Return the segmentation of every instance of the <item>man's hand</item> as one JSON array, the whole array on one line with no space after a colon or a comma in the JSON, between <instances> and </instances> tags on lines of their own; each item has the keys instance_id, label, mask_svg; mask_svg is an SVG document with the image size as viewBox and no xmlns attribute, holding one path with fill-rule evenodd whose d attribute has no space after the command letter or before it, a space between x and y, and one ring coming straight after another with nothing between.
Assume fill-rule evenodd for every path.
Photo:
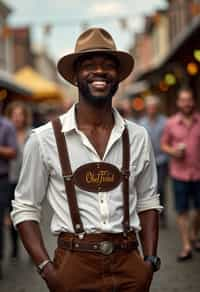
<instances>
[{"instance_id":1,"label":"man's hand","mask_svg":"<svg viewBox=\"0 0 200 292\"><path fill-rule=\"evenodd\" d=\"M144 263L149 273L148 274L147 283L147 287L145 288L149 289L150 286L152 281L154 272L153 273L153 268L150 262L148 261L144 261Z\"/></svg>"},{"instance_id":2,"label":"man's hand","mask_svg":"<svg viewBox=\"0 0 200 292\"><path fill-rule=\"evenodd\" d=\"M0 158L6 159L10 160L8 159L14 159L16 156L16 150L13 148L9 146L0 146Z\"/></svg>"},{"instance_id":3,"label":"man's hand","mask_svg":"<svg viewBox=\"0 0 200 292\"><path fill-rule=\"evenodd\" d=\"M178 158L179 159L183 158L184 154L184 153L183 149L177 148L173 148L171 151L171 156L175 157L173 158Z\"/></svg>"},{"instance_id":4,"label":"man's hand","mask_svg":"<svg viewBox=\"0 0 200 292\"><path fill-rule=\"evenodd\" d=\"M151 265L150 261L144 261L144 265L145 264L147 269L148 269L150 274L153 276L153 272L154 274L152 264Z\"/></svg>"},{"instance_id":5,"label":"man's hand","mask_svg":"<svg viewBox=\"0 0 200 292\"><path fill-rule=\"evenodd\" d=\"M45 281L49 289L49 291L53 292L57 291L57 290L60 285L60 284L58 279L56 270L51 262L49 262L45 267L41 274L42 277Z\"/></svg>"},{"instance_id":6,"label":"man's hand","mask_svg":"<svg viewBox=\"0 0 200 292\"><path fill-rule=\"evenodd\" d=\"M179 143L181 144L176 145L176 147L163 143L162 145L161 143L161 147L162 151L173 157L178 159L182 159L184 157L185 151L185 144L183 143Z\"/></svg>"}]
</instances>

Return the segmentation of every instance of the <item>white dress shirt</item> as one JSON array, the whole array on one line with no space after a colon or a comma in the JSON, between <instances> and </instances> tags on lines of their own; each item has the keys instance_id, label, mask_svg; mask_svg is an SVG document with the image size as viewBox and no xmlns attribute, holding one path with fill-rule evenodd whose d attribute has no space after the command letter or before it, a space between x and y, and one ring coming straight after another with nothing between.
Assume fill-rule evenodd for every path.
<instances>
[{"instance_id":1,"label":"white dress shirt","mask_svg":"<svg viewBox=\"0 0 200 292\"><path fill-rule=\"evenodd\" d=\"M117 110L113 109L115 123L110 136L103 159L100 158L95 149L86 136L77 127L75 112L75 105L68 112L61 116L62 130L66 139L71 163L71 167L73 172L82 165L93 162L98 162L102 161L113 164L120 169L122 168L122 135L126 121L128 127L130 139L130 177L129 181L130 201L130 224L132 229L140 230L140 222L138 213L145 210L152 209L162 210L157 192L157 176L154 157L150 140L146 131L144 128L132 122L123 120ZM46 196L54 212L51 224L51 229L52 233L57 234L61 232L74 232L69 210L67 197L66 194L52 125L50 122L40 127L34 129L25 147L22 168L18 184L15 193L15 198L12 203L13 209L11 215L15 226L21 222L31 220L40 222L42 202ZM118 187L108 192L104 192L94 193L75 187L81 217L85 231L89 233L94 232L108 232L117 233L123 231L122 220L123 222L123 203L122 182Z\"/></svg>"}]
</instances>

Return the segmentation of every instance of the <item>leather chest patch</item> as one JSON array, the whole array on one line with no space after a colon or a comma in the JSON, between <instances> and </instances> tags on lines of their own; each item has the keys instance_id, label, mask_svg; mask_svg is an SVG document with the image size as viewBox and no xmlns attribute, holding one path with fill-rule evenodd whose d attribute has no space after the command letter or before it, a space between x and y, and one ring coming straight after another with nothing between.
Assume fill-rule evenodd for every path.
<instances>
[{"instance_id":1,"label":"leather chest patch","mask_svg":"<svg viewBox=\"0 0 200 292\"><path fill-rule=\"evenodd\" d=\"M101 162L99 163L89 163L84 165L80 167L74 172L73 176L73 180L74 182L78 187L87 191L94 192L106 192L111 190L117 187L120 183L122 179L122 175L118 168L113 165L108 163Z\"/></svg>"}]
</instances>

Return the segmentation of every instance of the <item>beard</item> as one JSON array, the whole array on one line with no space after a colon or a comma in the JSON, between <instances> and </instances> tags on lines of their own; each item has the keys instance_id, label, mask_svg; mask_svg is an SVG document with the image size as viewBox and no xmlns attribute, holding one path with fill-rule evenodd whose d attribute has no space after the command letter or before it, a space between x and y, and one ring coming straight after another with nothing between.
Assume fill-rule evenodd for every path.
<instances>
[{"instance_id":1,"label":"beard","mask_svg":"<svg viewBox=\"0 0 200 292\"><path fill-rule=\"evenodd\" d=\"M119 84L119 82L117 81L109 81L110 85L110 88L108 92L104 95L93 95L91 91L88 84L88 81L82 80L77 80L78 87L81 94L81 95L85 101L94 106L103 106L106 104L111 102L112 100L112 98L115 94L118 88Z\"/></svg>"},{"instance_id":2,"label":"beard","mask_svg":"<svg viewBox=\"0 0 200 292\"><path fill-rule=\"evenodd\" d=\"M188 116L188 117L192 115L195 109L194 107L189 107L187 108L183 108L179 110L181 111L183 115Z\"/></svg>"}]
</instances>

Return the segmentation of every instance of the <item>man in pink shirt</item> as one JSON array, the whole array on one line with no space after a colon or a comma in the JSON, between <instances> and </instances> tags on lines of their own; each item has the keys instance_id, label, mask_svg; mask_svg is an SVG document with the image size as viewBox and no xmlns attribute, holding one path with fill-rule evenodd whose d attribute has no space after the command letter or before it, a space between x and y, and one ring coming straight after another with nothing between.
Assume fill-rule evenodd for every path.
<instances>
[{"instance_id":1,"label":"man in pink shirt","mask_svg":"<svg viewBox=\"0 0 200 292\"><path fill-rule=\"evenodd\" d=\"M182 243L182 249L178 257L178 261L184 261L192 258L192 250L191 241L194 241L194 246L196 250L200 251L200 243L197 238L199 229L200 215L200 114L195 111L195 101L191 89L187 88L183 88L178 92L177 105L179 111L167 121L161 141L162 150L171 156L170 167L170 173L172 178L175 197L175 205L177 213L177 222L181 237ZM191 229L189 225L190 222L189 217L190 204L192 201L195 212Z\"/></svg>"}]
</instances>

